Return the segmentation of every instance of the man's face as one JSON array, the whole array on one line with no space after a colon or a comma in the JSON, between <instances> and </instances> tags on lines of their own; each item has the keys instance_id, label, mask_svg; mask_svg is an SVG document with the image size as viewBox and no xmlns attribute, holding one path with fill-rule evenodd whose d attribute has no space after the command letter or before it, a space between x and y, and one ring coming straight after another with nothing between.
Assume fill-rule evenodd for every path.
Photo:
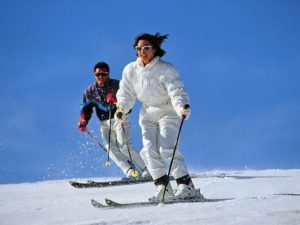
<instances>
[{"instance_id":1,"label":"man's face","mask_svg":"<svg viewBox=\"0 0 300 225\"><path fill-rule=\"evenodd\" d=\"M104 86L104 85L106 81L109 77L109 74L105 69L101 68L96 68L95 72L94 73L95 79L97 83L100 87Z\"/></svg>"}]
</instances>

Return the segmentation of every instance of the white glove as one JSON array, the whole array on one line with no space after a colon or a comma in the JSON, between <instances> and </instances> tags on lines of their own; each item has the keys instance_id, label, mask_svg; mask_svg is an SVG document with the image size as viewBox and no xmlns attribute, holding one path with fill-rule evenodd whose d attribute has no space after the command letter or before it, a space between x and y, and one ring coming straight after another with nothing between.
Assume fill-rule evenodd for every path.
<instances>
[{"instance_id":1,"label":"white glove","mask_svg":"<svg viewBox=\"0 0 300 225\"><path fill-rule=\"evenodd\" d=\"M182 118L182 116L185 116L185 119L188 119L191 113L191 109L188 107L189 108L185 108L181 106L177 108L176 111L177 115Z\"/></svg>"},{"instance_id":2,"label":"white glove","mask_svg":"<svg viewBox=\"0 0 300 225\"><path fill-rule=\"evenodd\" d=\"M116 111L114 116L115 120L122 120L123 114L124 116L124 111L120 108L119 107Z\"/></svg>"}]
</instances>

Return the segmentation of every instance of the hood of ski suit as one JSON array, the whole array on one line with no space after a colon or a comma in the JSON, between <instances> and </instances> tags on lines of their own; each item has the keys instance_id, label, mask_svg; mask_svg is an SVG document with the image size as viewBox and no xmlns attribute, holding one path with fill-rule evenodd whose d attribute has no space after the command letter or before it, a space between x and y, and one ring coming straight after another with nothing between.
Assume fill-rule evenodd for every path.
<instances>
[{"instance_id":1,"label":"hood of ski suit","mask_svg":"<svg viewBox=\"0 0 300 225\"><path fill-rule=\"evenodd\" d=\"M120 82L120 88L117 93L118 105L126 113L132 108L136 100L137 99L147 106L159 107L161 105L171 103L174 109L189 103L189 97L181 80L178 72L173 65L162 60L158 57L155 57L151 62L145 66L140 62L139 58L135 61L130 63L124 68L121 81Z\"/></svg>"}]
</instances>

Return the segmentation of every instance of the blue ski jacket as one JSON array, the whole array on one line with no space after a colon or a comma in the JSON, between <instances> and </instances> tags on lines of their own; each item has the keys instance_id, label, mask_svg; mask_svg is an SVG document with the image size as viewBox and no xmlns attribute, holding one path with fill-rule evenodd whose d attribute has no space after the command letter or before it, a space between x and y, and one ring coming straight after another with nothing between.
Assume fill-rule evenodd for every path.
<instances>
[{"instance_id":1,"label":"blue ski jacket","mask_svg":"<svg viewBox=\"0 0 300 225\"><path fill-rule=\"evenodd\" d=\"M93 112L93 108L95 108L97 116L101 121L108 120L109 118L109 111L111 106L111 118L113 118L116 110L117 109L115 104L111 104L107 102L106 95L110 92L112 92L115 96L119 88L119 80L111 79L109 78L103 87L100 87L97 83L93 84L87 89L86 89L84 94L82 98L81 110L79 111L85 115L86 123L87 121L87 124L91 117Z\"/></svg>"}]
</instances>

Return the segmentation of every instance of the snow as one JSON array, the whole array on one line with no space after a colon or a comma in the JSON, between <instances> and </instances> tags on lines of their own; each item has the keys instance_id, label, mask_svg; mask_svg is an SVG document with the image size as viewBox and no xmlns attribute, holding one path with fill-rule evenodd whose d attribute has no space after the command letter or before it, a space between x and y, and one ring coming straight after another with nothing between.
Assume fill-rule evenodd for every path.
<instances>
[{"instance_id":1,"label":"snow","mask_svg":"<svg viewBox=\"0 0 300 225\"><path fill-rule=\"evenodd\" d=\"M107 225L111 224L118 225L145 225L154 224L165 225L169 224L192 225L200 224L211 225L252 225L256 224L271 225L300 225L300 169L292 170L228 171L211 171L204 174L209 175L223 173L230 175L247 176L242 179L226 176L224 178L209 176L205 178L193 178L195 186L201 188L201 193L207 198L235 198L227 201L210 203L187 203L168 205L161 207L155 206L138 208L122 209L97 209L92 206L90 200L93 198L103 203L105 197L121 202L144 201L154 193L154 185L151 183L104 188L77 189L69 185L68 180L49 181L30 183L0 185L0 225L39 225L43 224L84 225ZM108 180L108 178L97 178L97 180ZM175 188L175 182L171 183Z\"/></svg>"}]
</instances>

